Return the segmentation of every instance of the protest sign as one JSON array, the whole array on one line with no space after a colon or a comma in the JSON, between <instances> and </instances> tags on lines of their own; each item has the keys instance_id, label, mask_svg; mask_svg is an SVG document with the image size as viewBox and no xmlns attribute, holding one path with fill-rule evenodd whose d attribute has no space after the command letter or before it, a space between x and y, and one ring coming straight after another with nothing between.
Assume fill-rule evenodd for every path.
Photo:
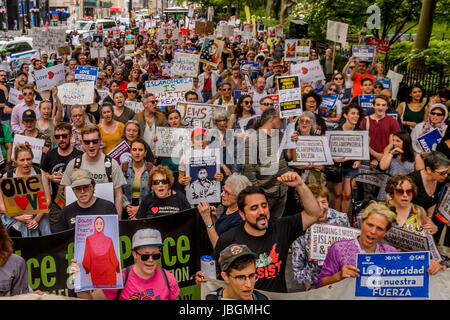
<instances>
[{"instance_id":1,"label":"protest sign","mask_svg":"<svg viewBox=\"0 0 450 320\"><path fill-rule=\"evenodd\" d=\"M234 27L231 25L221 25L217 27L217 37L233 37L234 35Z\"/></svg>"},{"instance_id":2,"label":"protest sign","mask_svg":"<svg viewBox=\"0 0 450 320\"><path fill-rule=\"evenodd\" d=\"M14 135L12 150L16 149L15 148L18 144L22 144L26 145L31 148L31 149L33 153L33 158L32 163L36 164L40 164L41 162L42 154L42 150L45 144L45 140L26 136L17 134ZM14 157L14 153L11 156L13 160Z\"/></svg>"},{"instance_id":3,"label":"protest sign","mask_svg":"<svg viewBox=\"0 0 450 320\"><path fill-rule=\"evenodd\" d=\"M113 27L112 30L112 36L115 40L116 39L120 37L120 31L119 27Z\"/></svg>"},{"instance_id":4,"label":"protest sign","mask_svg":"<svg viewBox=\"0 0 450 320\"><path fill-rule=\"evenodd\" d=\"M69 55L71 54L71 50L70 46L64 46L62 47L58 47L58 55L61 57L65 55Z\"/></svg>"},{"instance_id":5,"label":"protest sign","mask_svg":"<svg viewBox=\"0 0 450 320\"><path fill-rule=\"evenodd\" d=\"M180 112L182 121L182 125L189 128L199 127L209 129L216 127L212 118L212 114L215 108L226 108L226 105L216 105L199 103L183 102L177 102L176 109Z\"/></svg>"},{"instance_id":6,"label":"protest sign","mask_svg":"<svg viewBox=\"0 0 450 320\"><path fill-rule=\"evenodd\" d=\"M126 141L122 141L112 150L108 153L109 156L118 162L119 166L126 162L128 162L131 160L130 147L127 143Z\"/></svg>"},{"instance_id":7,"label":"protest sign","mask_svg":"<svg viewBox=\"0 0 450 320\"><path fill-rule=\"evenodd\" d=\"M201 217L197 209L193 208L176 214L146 219L119 221L119 233L121 266L124 268L133 264L134 260L131 251L132 238L137 229L152 228L160 231L164 245L160 262L162 267L173 274L180 287L180 300L200 300L200 287L195 284L195 272L200 269L200 257L210 253L212 249ZM74 257L74 245L75 229L57 233L45 237L23 238L12 238L14 245L14 252L23 257L29 266L29 284L32 290L40 290L55 294L75 297L72 278L68 273L68 266ZM139 293L134 299L151 298L148 293Z\"/></svg>"},{"instance_id":8,"label":"protest sign","mask_svg":"<svg viewBox=\"0 0 450 320\"><path fill-rule=\"evenodd\" d=\"M87 105L93 103L94 99L94 84L91 82L82 82L78 84L74 83L65 83L59 86L57 95L60 100L62 104L73 105Z\"/></svg>"},{"instance_id":9,"label":"protest sign","mask_svg":"<svg viewBox=\"0 0 450 320\"><path fill-rule=\"evenodd\" d=\"M112 182L110 183L99 183L95 184L94 195L95 197L103 199L111 202L114 203L114 197L113 184ZM66 186L65 188L66 206L67 206L72 203L77 201L77 199L75 194L70 186Z\"/></svg>"},{"instance_id":10,"label":"protest sign","mask_svg":"<svg viewBox=\"0 0 450 320\"><path fill-rule=\"evenodd\" d=\"M174 63L171 69L171 76L183 75L189 77L197 77L199 70L199 62L200 56L197 54L192 54L180 52L176 52L174 58Z\"/></svg>"},{"instance_id":11,"label":"protest sign","mask_svg":"<svg viewBox=\"0 0 450 320\"><path fill-rule=\"evenodd\" d=\"M74 78L74 82L80 81L84 82L87 81L93 81L95 86L97 81L98 67L76 65L75 67Z\"/></svg>"},{"instance_id":12,"label":"protest sign","mask_svg":"<svg viewBox=\"0 0 450 320\"><path fill-rule=\"evenodd\" d=\"M429 276L427 272L430 261L430 257L429 252L422 252L393 253L378 253L372 254L358 253L357 258L357 267L360 271L360 276L356 278L355 296L360 297L380 297L425 298L429 298Z\"/></svg>"},{"instance_id":13,"label":"protest sign","mask_svg":"<svg viewBox=\"0 0 450 320\"><path fill-rule=\"evenodd\" d=\"M370 160L369 146L369 142L368 131L362 130L356 131L326 131L326 137L328 138L330 150L333 159L344 158L350 160Z\"/></svg>"},{"instance_id":14,"label":"protest sign","mask_svg":"<svg viewBox=\"0 0 450 320\"><path fill-rule=\"evenodd\" d=\"M241 62L240 72L241 74L251 76L251 75L256 76L259 72L261 67L259 63L260 62L252 61L245 60Z\"/></svg>"},{"instance_id":15,"label":"protest sign","mask_svg":"<svg viewBox=\"0 0 450 320\"><path fill-rule=\"evenodd\" d=\"M318 113L320 116L327 117L332 117L332 118L336 117L337 113L337 108L336 104L338 100L338 95L336 94L326 94L322 96L322 102L318 109Z\"/></svg>"},{"instance_id":16,"label":"protest sign","mask_svg":"<svg viewBox=\"0 0 450 320\"><path fill-rule=\"evenodd\" d=\"M160 27L158 32L158 36L157 40L158 40L160 45L165 45L169 44L174 45L178 44L179 38L179 29L170 27L168 25L165 27Z\"/></svg>"},{"instance_id":17,"label":"protest sign","mask_svg":"<svg viewBox=\"0 0 450 320\"><path fill-rule=\"evenodd\" d=\"M288 118L292 116L298 116L302 114L302 107L301 92L299 76L295 75L293 76L288 76L278 77L277 80L279 100L280 112L280 118Z\"/></svg>"},{"instance_id":18,"label":"protest sign","mask_svg":"<svg viewBox=\"0 0 450 320\"><path fill-rule=\"evenodd\" d=\"M212 35L214 32L214 22L210 21L195 21L195 34L202 36L206 35Z\"/></svg>"},{"instance_id":19,"label":"protest sign","mask_svg":"<svg viewBox=\"0 0 450 320\"><path fill-rule=\"evenodd\" d=\"M285 49L284 60L287 61L308 61L309 59L310 47L310 40L287 39L285 41Z\"/></svg>"},{"instance_id":20,"label":"protest sign","mask_svg":"<svg viewBox=\"0 0 450 320\"><path fill-rule=\"evenodd\" d=\"M418 141L420 146L424 152L428 152L435 151L437 146L441 140L442 138L441 134L438 128L436 128L417 138Z\"/></svg>"},{"instance_id":21,"label":"protest sign","mask_svg":"<svg viewBox=\"0 0 450 320\"><path fill-rule=\"evenodd\" d=\"M224 42L223 41L212 38L205 38L200 54L200 58L199 61L210 65L213 67L217 67L220 61L224 44Z\"/></svg>"},{"instance_id":22,"label":"protest sign","mask_svg":"<svg viewBox=\"0 0 450 320\"><path fill-rule=\"evenodd\" d=\"M215 179L214 176L217 172L220 172L220 149L212 149L194 150L192 149L185 152L186 166L186 176L191 178L186 190L186 195L188 200L191 205L197 204L201 201L205 201L211 203L219 203L221 198L220 194L221 192L221 183Z\"/></svg>"},{"instance_id":23,"label":"protest sign","mask_svg":"<svg viewBox=\"0 0 450 320\"><path fill-rule=\"evenodd\" d=\"M372 94L361 94L359 95L358 96L358 104L363 108L365 113L373 108L373 99L378 95Z\"/></svg>"},{"instance_id":24,"label":"protest sign","mask_svg":"<svg viewBox=\"0 0 450 320\"><path fill-rule=\"evenodd\" d=\"M5 178L0 181L0 186L2 197L4 203L7 216L11 217L27 213L28 214L33 214L48 213L49 208L41 178L41 175L33 175L31 176L23 177Z\"/></svg>"},{"instance_id":25,"label":"protest sign","mask_svg":"<svg viewBox=\"0 0 450 320\"><path fill-rule=\"evenodd\" d=\"M95 50L103 48L103 34L95 34L93 35L92 48Z\"/></svg>"},{"instance_id":26,"label":"protest sign","mask_svg":"<svg viewBox=\"0 0 450 320\"><path fill-rule=\"evenodd\" d=\"M16 105L22 102L23 102L23 97L24 99L22 92L12 87L9 90L8 102L14 105Z\"/></svg>"},{"instance_id":27,"label":"protest sign","mask_svg":"<svg viewBox=\"0 0 450 320\"><path fill-rule=\"evenodd\" d=\"M388 40L383 40L373 37L368 37L366 43L369 46L375 46L377 50L378 53L386 54L388 52L390 44Z\"/></svg>"},{"instance_id":28,"label":"protest sign","mask_svg":"<svg viewBox=\"0 0 450 320\"><path fill-rule=\"evenodd\" d=\"M317 88L324 85L325 80L325 76L319 60L311 60L313 61L304 62L291 65L291 75L299 75L300 79L300 83L305 83L310 84L313 88Z\"/></svg>"},{"instance_id":29,"label":"protest sign","mask_svg":"<svg viewBox=\"0 0 450 320\"><path fill-rule=\"evenodd\" d=\"M344 23L328 20L327 25L326 39L331 41L336 42L343 44L345 44L346 43L347 33L349 25Z\"/></svg>"},{"instance_id":30,"label":"protest sign","mask_svg":"<svg viewBox=\"0 0 450 320\"><path fill-rule=\"evenodd\" d=\"M137 114L139 112L143 111L144 109L143 103L138 101L130 101L126 100L124 103L125 107L126 107L132 110Z\"/></svg>"},{"instance_id":31,"label":"protest sign","mask_svg":"<svg viewBox=\"0 0 450 320\"><path fill-rule=\"evenodd\" d=\"M341 101L343 105L348 104L349 104L352 98L352 88L342 88L340 93L339 98Z\"/></svg>"},{"instance_id":32,"label":"protest sign","mask_svg":"<svg viewBox=\"0 0 450 320\"><path fill-rule=\"evenodd\" d=\"M120 262L120 251L118 217L117 215L89 215L85 216L76 216L74 248L74 257L77 261L80 271L74 274L74 286L75 292L90 290L97 288L106 289L119 289L123 288L123 281Z\"/></svg>"},{"instance_id":33,"label":"protest sign","mask_svg":"<svg viewBox=\"0 0 450 320\"><path fill-rule=\"evenodd\" d=\"M360 229L352 228L344 226L330 225L320 223L322 224L315 224L310 227L311 234L310 241L310 251L308 257L311 260L315 260L324 261L326 257L328 250L334 242L343 240L352 239L356 239L360 235L361 231Z\"/></svg>"},{"instance_id":34,"label":"protest sign","mask_svg":"<svg viewBox=\"0 0 450 320\"><path fill-rule=\"evenodd\" d=\"M156 135L158 138L155 151L156 157L163 157L180 158L184 151L191 149L191 140L190 136L191 130L186 128L180 128L162 127L158 126L156 129Z\"/></svg>"},{"instance_id":35,"label":"protest sign","mask_svg":"<svg viewBox=\"0 0 450 320\"><path fill-rule=\"evenodd\" d=\"M399 73L397 73L391 70L388 70L386 77L387 78L391 79L392 89L392 98L393 100L397 99L398 89L399 91L399 86L403 79L403 75Z\"/></svg>"},{"instance_id":36,"label":"protest sign","mask_svg":"<svg viewBox=\"0 0 450 320\"><path fill-rule=\"evenodd\" d=\"M445 219L450 220L450 188L448 183L444 190L440 201L438 206L438 210L439 212Z\"/></svg>"},{"instance_id":37,"label":"protest sign","mask_svg":"<svg viewBox=\"0 0 450 320\"><path fill-rule=\"evenodd\" d=\"M64 64L60 64L47 68L38 70L34 70L37 91L40 92L52 89L53 86L58 86L65 83L65 73Z\"/></svg>"},{"instance_id":38,"label":"protest sign","mask_svg":"<svg viewBox=\"0 0 450 320\"><path fill-rule=\"evenodd\" d=\"M352 47L352 55L357 58L359 58L361 62L362 61L372 62L374 58L375 54L375 47L373 46L367 46L355 45L353 46Z\"/></svg>"},{"instance_id":39,"label":"protest sign","mask_svg":"<svg viewBox=\"0 0 450 320\"><path fill-rule=\"evenodd\" d=\"M193 78L176 78L178 79L173 79L153 80L145 82L147 92L153 93L158 101L158 106L176 105L178 101L179 102L185 102L184 96L185 92L191 90L193 85Z\"/></svg>"},{"instance_id":40,"label":"protest sign","mask_svg":"<svg viewBox=\"0 0 450 320\"><path fill-rule=\"evenodd\" d=\"M375 80L382 83L383 85L383 89L386 89L391 90L391 80L388 78L375 78Z\"/></svg>"},{"instance_id":41,"label":"protest sign","mask_svg":"<svg viewBox=\"0 0 450 320\"><path fill-rule=\"evenodd\" d=\"M385 179L385 175L383 175L381 171L371 170L369 166L361 164L359 167L359 170L358 175L355 179L356 181L361 183L374 185L380 187L382 186Z\"/></svg>"},{"instance_id":42,"label":"protest sign","mask_svg":"<svg viewBox=\"0 0 450 320\"><path fill-rule=\"evenodd\" d=\"M93 59L101 58L105 58L107 56L107 52L105 47L100 48L102 49L91 50L90 52L92 60Z\"/></svg>"},{"instance_id":43,"label":"protest sign","mask_svg":"<svg viewBox=\"0 0 450 320\"><path fill-rule=\"evenodd\" d=\"M134 53L135 49L135 42L133 38L125 38L125 43L124 50L126 55L129 55Z\"/></svg>"},{"instance_id":44,"label":"protest sign","mask_svg":"<svg viewBox=\"0 0 450 320\"><path fill-rule=\"evenodd\" d=\"M293 161L288 163L290 165L307 165L311 164L318 165L331 165L335 162L333 162L328 143L328 139L324 136L299 136L297 142Z\"/></svg>"}]
</instances>

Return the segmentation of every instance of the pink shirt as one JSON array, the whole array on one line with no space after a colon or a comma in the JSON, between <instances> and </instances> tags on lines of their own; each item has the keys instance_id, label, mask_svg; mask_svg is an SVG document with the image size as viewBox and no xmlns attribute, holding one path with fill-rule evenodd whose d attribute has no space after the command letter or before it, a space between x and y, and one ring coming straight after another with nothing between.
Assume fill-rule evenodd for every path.
<instances>
[{"instance_id":1,"label":"pink shirt","mask_svg":"<svg viewBox=\"0 0 450 320\"><path fill-rule=\"evenodd\" d=\"M38 121L41 117L41 115L39 109L39 103L40 102L36 101L34 102L34 106L35 107L31 108L24 103L26 102L22 102L14 107L12 111L10 123L12 131L16 134L20 134L25 130L25 126L22 123L22 116L25 111L29 109L31 109L36 113L36 117Z\"/></svg>"},{"instance_id":2,"label":"pink shirt","mask_svg":"<svg viewBox=\"0 0 450 320\"><path fill-rule=\"evenodd\" d=\"M155 273L150 279L141 279L134 271L134 264L129 273L128 278L119 298L119 300L174 300L178 297L180 290L177 282L174 276L169 271L163 271L166 273L170 288L170 293L163 276L161 267L156 268ZM115 299L118 289L103 289L103 293L111 300ZM125 267L122 271L122 277L125 278Z\"/></svg>"}]
</instances>

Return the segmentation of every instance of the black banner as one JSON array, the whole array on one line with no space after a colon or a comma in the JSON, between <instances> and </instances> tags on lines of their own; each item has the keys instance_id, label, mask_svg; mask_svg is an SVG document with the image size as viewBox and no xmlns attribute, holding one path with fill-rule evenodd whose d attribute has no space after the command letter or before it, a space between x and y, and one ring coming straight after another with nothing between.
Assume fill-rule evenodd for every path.
<instances>
[{"instance_id":1,"label":"black banner","mask_svg":"<svg viewBox=\"0 0 450 320\"><path fill-rule=\"evenodd\" d=\"M161 233L164 244L160 266L171 272L175 277L180 287L180 299L189 300L195 300L200 299L200 288L195 283L195 274L200 268L200 256L211 253L212 247L209 241L204 224L197 209L193 208L176 214L140 220L119 221L119 229L121 265L123 268L134 263L133 257L131 253L132 237L137 230L147 228L158 229ZM13 238L15 254L22 256L27 262L29 274L29 284L32 289L44 291L55 294L75 297L76 295L73 289L73 281L69 277L68 268L74 253L74 229L46 236L30 238Z\"/></svg>"}]
</instances>

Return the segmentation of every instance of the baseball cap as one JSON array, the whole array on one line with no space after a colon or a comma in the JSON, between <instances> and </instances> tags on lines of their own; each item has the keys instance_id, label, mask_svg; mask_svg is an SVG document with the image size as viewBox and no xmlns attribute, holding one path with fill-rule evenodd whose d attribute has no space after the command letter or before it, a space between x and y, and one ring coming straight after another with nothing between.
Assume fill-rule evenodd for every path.
<instances>
[{"instance_id":1,"label":"baseball cap","mask_svg":"<svg viewBox=\"0 0 450 320\"><path fill-rule=\"evenodd\" d=\"M23 113L22 120L25 121L37 120L36 114L33 110L29 109L27 110Z\"/></svg>"},{"instance_id":2,"label":"baseball cap","mask_svg":"<svg viewBox=\"0 0 450 320\"><path fill-rule=\"evenodd\" d=\"M162 241L161 233L157 230L148 228L149 229L141 229L136 232L133 236L132 241L132 249L135 249L139 247L146 246L158 246L163 247L164 245Z\"/></svg>"},{"instance_id":3,"label":"baseball cap","mask_svg":"<svg viewBox=\"0 0 450 320\"><path fill-rule=\"evenodd\" d=\"M207 133L206 129L200 128L196 128L192 131L191 136L191 137L195 137L201 135L205 135L206 137Z\"/></svg>"},{"instance_id":4,"label":"baseball cap","mask_svg":"<svg viewBox=\"0 0 450 320\"><path fill-rule=\"evenodd\" d=\"M246 245L235 244L231 244L221 251L219 257L218 262L222 271L227 271L233 262L237 259L241 257L246 256L257 258L258 256L257 254L252 252Z\"/></svg>"},{"instance_id":5,"label":"baseball cap","mask_svg":"<svg viewBox=\"0 0 450 320\"><path fill-rule=\"evenodd\" d=\"M93 177L92 173L89 171L85 169L79 169L74 171L73 171L71 175L71 179L72 183L70 184L71 188L88 185L92 183Z\"/></svg>"}]
</instances>

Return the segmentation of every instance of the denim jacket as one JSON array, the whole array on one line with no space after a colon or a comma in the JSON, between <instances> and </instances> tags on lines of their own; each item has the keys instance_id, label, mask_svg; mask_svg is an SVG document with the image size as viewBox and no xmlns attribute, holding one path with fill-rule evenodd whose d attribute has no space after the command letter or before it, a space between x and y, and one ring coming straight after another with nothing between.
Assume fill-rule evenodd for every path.
<instances>
[{"instance_id":1,"label":"denim jacket","mask_svg":"<svg viewBox=\"0 0 450 320\"><path fill-rule=\"evenodd\" d=\"M133 184L135 177L135 173L132 165L132 161L128 162L128 167L124 175L126 179L127 183L122 186L123 194L123 207L124 209L127 205L131 205L132 201L132 192ZM143 199L150 191L148 184L149 171L148 170L147 161L144 166L144 170L141 176L140 191L140 199Z\"/></svg>"}]
</instances>

